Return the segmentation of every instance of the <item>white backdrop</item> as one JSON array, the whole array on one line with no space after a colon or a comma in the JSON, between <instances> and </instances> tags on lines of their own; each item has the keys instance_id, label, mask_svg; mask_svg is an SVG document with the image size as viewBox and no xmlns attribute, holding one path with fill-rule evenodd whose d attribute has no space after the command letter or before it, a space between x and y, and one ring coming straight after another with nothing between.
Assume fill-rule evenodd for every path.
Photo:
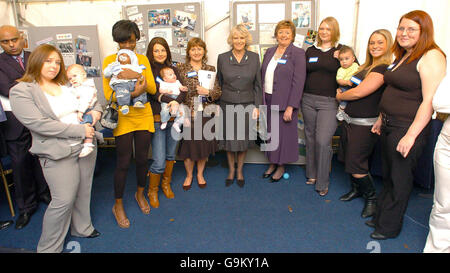
<instances>
[{"instance_id":1,"label":"white backdrop","mask_svg":"<svg viewBox=\"0 0 450 273\"><path fill-rule=\"evenodd\" d=\"M369 0L319 0L318 7L318 22L328 16L334 16L339 21L341 32L341 43L354 46L360 62L364 62L366 45L368 37L373 30L380 28L387 28L394 35L400 16L409 11L416 9L422 9L430 14L434 23L437 44L448 54L450 49L450 0L436 0L432 1L422 0L379 0L375 1ZM98 25L100 44L100 54L101 60L106 56L115 52L117 48L111 37L111 27L116 21L121 19L122 5L166 3L171 2L179 3L184 0L148 1L93 1L89 2L67 1L32 3L20 6L22 16L29 22L36 26L90 25ZM208 49L209 64L216 65L217 55L229 49L226 43L229 27L229 19L218 24L214 24L228 15L230 4L228 0L204 0L204 16L206 28L215 25L204 34ZM11 3L4 1L0 1L0 24L15 24ZM359 2L360 6L356 32L353 32L355 23L355 6Z\"/></svg>"}]
</instances>

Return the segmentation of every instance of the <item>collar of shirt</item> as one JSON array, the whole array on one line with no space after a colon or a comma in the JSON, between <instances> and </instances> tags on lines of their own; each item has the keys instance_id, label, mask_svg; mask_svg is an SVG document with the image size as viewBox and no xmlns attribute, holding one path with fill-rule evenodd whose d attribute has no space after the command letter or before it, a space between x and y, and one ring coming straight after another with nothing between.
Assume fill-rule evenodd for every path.
<instances>
[{"instance_id":1,"label":"collar of shirt","mask_svg":"<svg viewBox=\"0 0 450 273\"><path fill-rule=\"evenodd\" d=\"M237 65L246 63L248 59L248 52L246 49L245 52L240 62L239 63L231 50L230 52L230 56L229 58L230 64L237 64Z\"/></svg>"},{"instance_id":2,"label":"collar of shirt","mask_svg":"<svg viewBox=\"0 0 450 273\"><path fill-rule=\"evenodd\" d=\"M313 45L315 46L313 47L315 47L323 52L326 52L332 49L333 47L332 47L325 49L321 47L318 46L316 41ZM337 43L334 47L335 48L339 47L338 46L338 45Z\"/></svg>"},{"instance_id":3,"label":"collar of shirt","mask_svg":"<svg viewBox=\"0 0 450 273\"><path fill-rule=\"evenodd\" d=\"M12 56L17 62L18 57L20 56L24 62L24 52L22 49L22 52L18 55L12 55Z\"/></svg>"}]
</instances>

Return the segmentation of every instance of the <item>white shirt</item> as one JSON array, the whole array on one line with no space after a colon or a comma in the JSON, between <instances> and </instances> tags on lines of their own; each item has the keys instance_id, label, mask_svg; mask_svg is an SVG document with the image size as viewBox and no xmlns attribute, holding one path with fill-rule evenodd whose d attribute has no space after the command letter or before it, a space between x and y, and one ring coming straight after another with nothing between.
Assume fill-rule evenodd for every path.
<instances>
[{"instance_id":1,"label":"white shirt","mask_svg":"<svg viewBox=\"0 0 450 273\"><path fill-rule=\"evenodd\" d=\"M270 94L274 93L273 92L273 86L274 74L276 67L278 63L274 56L273 56L268 65L266 71L264 82L264 92Z\"/></svg>"},{"instance_id":2,"label":"white shirt","mask_svg":"<svg viewBox=\"0 0 450 273\"><path fill-rule=\"evenodd\" d=\"M71 89L65 86L61 86L62 92L59 96L54 96L50 95L45 92L44 93L47 99L54 114L58 117L61 122L68 124L79 124L77 116L77 108L78 102L76 97L73 93Z\"/></svg>"}]
</instances>

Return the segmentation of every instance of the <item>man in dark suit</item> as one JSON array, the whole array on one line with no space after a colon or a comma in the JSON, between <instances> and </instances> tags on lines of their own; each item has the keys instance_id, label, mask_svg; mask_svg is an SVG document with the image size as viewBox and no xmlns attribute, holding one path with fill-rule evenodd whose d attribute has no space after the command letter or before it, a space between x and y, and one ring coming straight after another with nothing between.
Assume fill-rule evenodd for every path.
<instances>
[{"instance_id":1,"label":"man in dark suit","mask_svg":"<svg viewBox=\"0 0 450 273\"><path fill-rule=\"evenodd\" d=\"M18 207L19 215L15 225L16 229L21 229L27 225L32 215L36 209L39 201L43 201L47 204L51 201L50 194L38 158L28 152L31 146L31 135L28 129L23 126L16 118L11 111L9 100L9 92L10 88L17 84L17 80L23 76L27 62L30 53L23 50L24 40L18 29L13 26L4 25L0 27L0 46L3 48L4 52L0 54L0 98L6 114L7 120L1 124L1 129L5 138L7 147L7 152L11 158L13 173L13 179L15 187L15 202Z\"/></svg>"}]
</instances>

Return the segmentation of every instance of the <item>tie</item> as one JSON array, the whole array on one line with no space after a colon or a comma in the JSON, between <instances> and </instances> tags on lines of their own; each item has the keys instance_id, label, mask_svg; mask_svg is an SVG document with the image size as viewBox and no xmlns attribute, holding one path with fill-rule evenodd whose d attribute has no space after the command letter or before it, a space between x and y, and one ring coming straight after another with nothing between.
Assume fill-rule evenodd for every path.
<instances>
[{"instance_id":1,"label":"tie","mask_svg":"<svg viewBox=\"0 0 450 273\"><path fill-rule=\"evenodd\" d=\"M22 68L23 69L25 70L24 64L21 56L19 56L18 55L17 60L19 64Z\"/></svg>"}]
</instances>

